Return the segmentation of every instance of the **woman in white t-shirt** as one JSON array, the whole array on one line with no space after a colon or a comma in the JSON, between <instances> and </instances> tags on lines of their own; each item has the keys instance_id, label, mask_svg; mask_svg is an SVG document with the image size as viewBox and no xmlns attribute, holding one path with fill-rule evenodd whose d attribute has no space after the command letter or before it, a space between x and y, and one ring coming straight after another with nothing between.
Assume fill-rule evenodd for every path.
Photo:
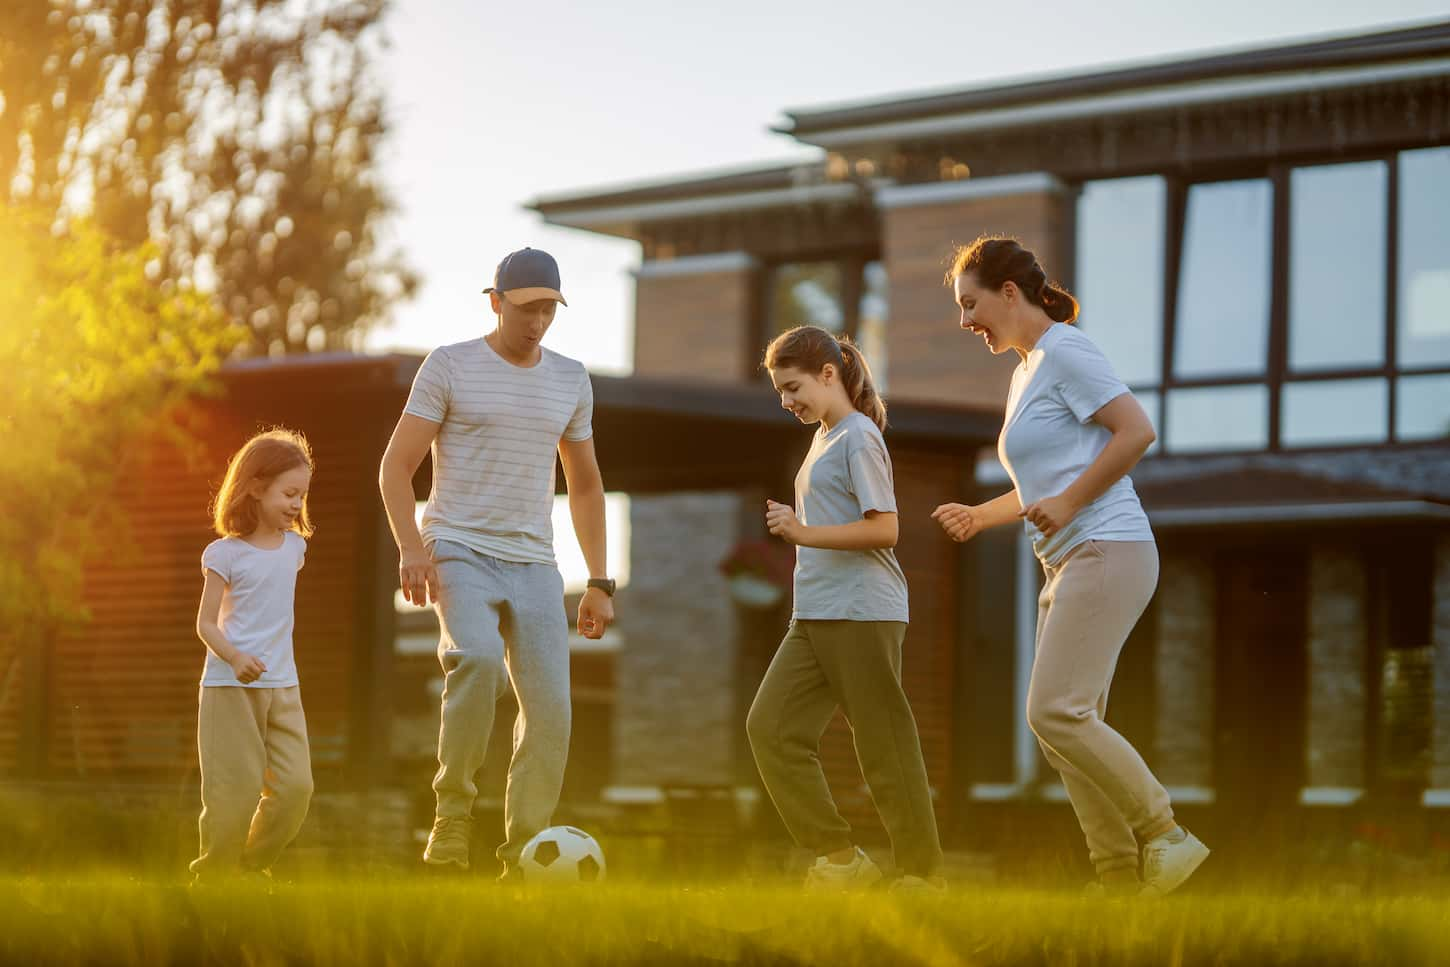
<instances>
[{"instance_id":1,"label":"woman in white t-shirt","mask_svg":"<svg viewBox=\"0 0 1450 967\"><path fill-rule=\"evenodd\" d=\"M957 250L948 278L961 313L960 328L981 335L992 353L1016 352L1022 360L1013 375L997 452L1013 483L1013 490L981 505L943 504L932 515L955 541L966 541L985 529L1022 520L1046 575L1039 601L1035 656L1025 713L1049 762L1059 771L1085 835L1100 882L1108 891L1164 894L1181 885L1208 855L1208 848L1175 822L1168 794L1133 747L1104 721L1108 692L1121 648L1153 595L1159 573L1154 537L1128 474L1156 438L1149 419L1098 348L1072 324L1078 315L1077 301L1061 286L1051 283L1033 253L1011 238L983 237Z\"/></svg>"}]
</instances>

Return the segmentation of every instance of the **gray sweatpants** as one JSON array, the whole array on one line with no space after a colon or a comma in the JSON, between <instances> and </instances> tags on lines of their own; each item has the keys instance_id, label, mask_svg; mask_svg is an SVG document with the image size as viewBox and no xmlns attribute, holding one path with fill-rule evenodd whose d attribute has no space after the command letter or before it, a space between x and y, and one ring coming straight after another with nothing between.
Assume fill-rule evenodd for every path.
<instances>
[{"instance_id":1,"label":"gray sweatpants","mask_svg":"<svg viewBox=\"0 0 1450 967\"><path fill-rule=\"evenodd\" d=\"M498 848L497 857L511 868L527 840L549 825L561 791L569 744L571 721L568 632L562 579L555 565L504 561L442 539L431 547L440 585L436 608L441 628L439 658L445 673L438 752L439 768L433 783L439 816L464 817L470 815L477 792L475 777L483 762L494 721L496 704L511 682L519 706L505 796L505 842Z\"/></svg>"}]
</instances>

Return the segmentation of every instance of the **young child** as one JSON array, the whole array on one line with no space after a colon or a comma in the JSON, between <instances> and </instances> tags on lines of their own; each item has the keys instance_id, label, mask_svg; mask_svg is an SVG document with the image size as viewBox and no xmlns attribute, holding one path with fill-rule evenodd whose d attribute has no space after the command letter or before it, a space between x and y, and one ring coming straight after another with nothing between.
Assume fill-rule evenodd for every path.
<instances>
[{"instance_id":1,"label":"young child","mask_svg":"<svg viewBox=\"0 0 1450 967\"><path fill-rule=\"evenodd\" d=\"M306 727L293 655L294 591L312 530L306 500L314 465L310 448L302 434L276 428L252 437L232 458L213 509L215 530L221 537L207 546L202 556L204 583L196 630L208 649L199 700L198 743L201 772L200 854L189 866L199 878L236 872L265 873L301 828L313 789Z\"/></svg>"},{"instance_id":2,"label":"young child","mask_svg":"<svg viewBox=\"0 0 1450 967\"><path fill-rule=\"evenodd\" d=\"M906 579L892 551L899 533L890 460L884 442L885 408L858 347L817 327L805 326L784 332L767 347L764 362L783 405L803 423L820 425L795 481L796 509L767 500L766 524L771 533L797 546L792 620L748 713L747 730L760 774L793 839L817 856L805 879L808 889L865 888L883 875L874 862L852 841L850 827L835 808L818 756L820 739L839 706L850 723L861 768L892 842L896 866L903 874L892 889L940 890L941 850L916 723L901 684L902 647L909 617Z\"/></svg>"}]
</instances>

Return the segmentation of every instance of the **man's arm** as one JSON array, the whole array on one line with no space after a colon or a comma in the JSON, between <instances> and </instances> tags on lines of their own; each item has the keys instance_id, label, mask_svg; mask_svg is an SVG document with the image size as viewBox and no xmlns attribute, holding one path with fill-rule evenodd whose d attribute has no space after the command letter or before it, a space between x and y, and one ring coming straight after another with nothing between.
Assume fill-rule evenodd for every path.
<instances>
[{"instance_id":1,"label":"man's arm","mask_svg":"<svg viewBox=\"0 0 1450 967\"><path fill-rule=\"evenodd\" d=\"M607 578L607 549L604 488L592 437L579 441L561 440L558 448L565 477L573 526L591 578ZM592 588L586 590L580 604L578 620L579 630L586 638L600 638L613 619L612 599L603 590Z\"/></svg>"},{"instance_id":2,"label":"man's arm","mask_svg":"<svg viewBox=\"0 0 1450 967\"><path fill-rule=\"evenodd\" d=\"M379 481L383 501L391 529L400 553L399 579L406 599L416 605L425 605L437 597L437 572L423 543L415 518L415 500L412 479L442 425L405 412L400 418L386 449L381 463Z\"/></svg>"}]
</instances>

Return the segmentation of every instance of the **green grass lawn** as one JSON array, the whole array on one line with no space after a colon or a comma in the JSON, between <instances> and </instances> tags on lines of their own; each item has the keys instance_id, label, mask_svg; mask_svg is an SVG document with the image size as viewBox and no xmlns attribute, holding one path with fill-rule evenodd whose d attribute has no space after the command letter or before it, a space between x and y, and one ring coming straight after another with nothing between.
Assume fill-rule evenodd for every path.
<instances>
[{"instance_id":1,"label":"green grass lawn","mask_svg":"<svg viewBox=\"0 0 1450 967\"><path fill-rule=\"evenodd\" d=\"M148 965L216 963L345 965L646 963L665 964L1186 964L1425 964L1450 962L1450 901L1445 894L1354 897L1323 895L1186 894L1155 903L1084 898L1072 892L961 887L939 897L900 897L880 892L838 897L806 896L796 889L742 885L668 886L614 880L595 887L551 890L501 887L481 878L447 879L401 874L368 878L323 877L261 887L244 883L191 891L181 881L102 876L12 878L0 880L0 956L4 963L103 963Z\"/></svg>"}]
</instances>

